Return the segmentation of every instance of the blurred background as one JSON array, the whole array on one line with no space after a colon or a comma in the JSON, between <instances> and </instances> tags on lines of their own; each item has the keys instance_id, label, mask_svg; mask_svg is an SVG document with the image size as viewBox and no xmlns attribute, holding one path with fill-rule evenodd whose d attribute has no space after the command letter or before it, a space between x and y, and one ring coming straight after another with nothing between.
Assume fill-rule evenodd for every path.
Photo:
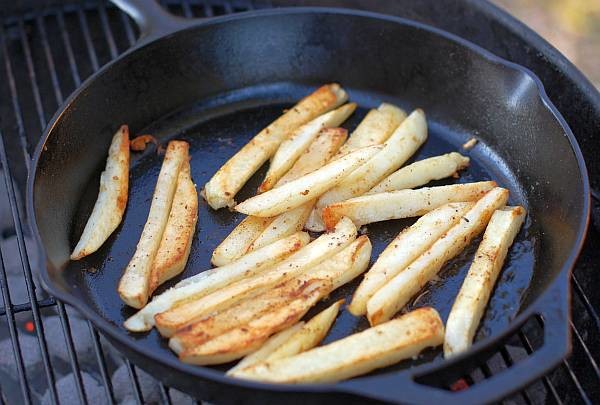
<instances>
[{"instance_id":1,"label":"blurred background","mask_svg":"<svg viewBox=\"0 0 600 405\"><path fill-rule=\"evenodd\" d=\"M600 89L600 0L491 0L529 26L552 44L576 65L577 65L596 87Z\"/></svg>"}]
</instances>

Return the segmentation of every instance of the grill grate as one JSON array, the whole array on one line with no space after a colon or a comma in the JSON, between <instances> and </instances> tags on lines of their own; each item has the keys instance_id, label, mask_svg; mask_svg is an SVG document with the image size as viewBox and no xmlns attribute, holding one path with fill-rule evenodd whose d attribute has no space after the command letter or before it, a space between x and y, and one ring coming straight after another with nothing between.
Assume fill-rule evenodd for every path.
<instances>
[{"instance_id":1,"label":"grill grate","mask_svg":"<svg viewBox=\"0 0 600 405\"><path fill-rule=\"evenodd\" d=\"M0 313L0 386L0 403L52 403L91 402L112 403L132 401L139 403L195 403L192 399L159 383L124 359L101 337L91 324L61 302L45 294L36 284L30 265L37 253L28 233L27 220L23 207L25 182L33 149L50 116L83 80L134 43L137 32L134 22L112 5L91 1L78 4L55 5L21 15L9 16L0 21L0 101L0 171L4 181L0 185L0 226L0 284L2 296ZM600 242L600 235L592 228L581 259L573 277L573 354L554 371L504 402L520 404L556 403L591 403L600 397L600 370L598 365L600 318L595 308L600 308L600 296L589 293L598 280L596 273L599 254L593 250ZM463 389L492 377L525 358L540 346L544 327L542 318L534 317L493 356L447 389ZM185 17L208 17L253 9L253 3L247 1L169 0L161 2L173 13Z\"/></svg>"}]
</instances>

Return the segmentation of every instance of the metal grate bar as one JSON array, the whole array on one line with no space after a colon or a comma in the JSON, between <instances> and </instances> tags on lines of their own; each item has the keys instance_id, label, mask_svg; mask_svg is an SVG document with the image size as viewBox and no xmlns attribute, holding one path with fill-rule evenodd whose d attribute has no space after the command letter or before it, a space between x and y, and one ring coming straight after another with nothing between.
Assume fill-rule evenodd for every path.
<instances>
[{"instance_id":1,"label":"metal grate bar","mask_svg":"<svg viewBox=\"0 0 600 405\"><path fill-rule=\"evenodd\" d=\"M184 0L182 1L182 5L183 13L184 17L189 18L193 18L193 14L189 0Z\"/></svg>"},{"instance_id":2,"label":"metal grate bar","mask_svg":"<svg viewBox=\"0 0 600 405\"><path fill-rule=\"evenodd\" d=\"M79 72L77 66L71 42L66 25L64 19L64 15L62 11L56 14L57 20L58 25L60 30L67 56L68 61L75 86L77 87L81 84L81 80Z\"/></svg>"},{"instance_id":3,"label":"metal grate bar","mask_svg":"<svg viewBox=\"0 0 600 405\"><path fill-rule=\"evenodd\" d=\"M589 360L591 365L595 372L597 377L600 379L600 370L598 366L587 345L583 339L577 328L575 326L572 321L570 321L571 327L573 332L587 356L588 360Z\"/></svg>"},{"instance_id":4,"label":"metal grate bar","mask_svg":"<svg viewBox=\"0 0 600 405\"><path fill-rule=\"evenodd\" d=\"M67 316L63 302L57 301L57 307L64 336L67 343L67 349L69 360L76 385L77 392L81 403L86 404L88 403L85 392L85 388L82 379L80 367L74 347L73 337L70 328L70 323Z\"/></svg>"},{"instance_id":5,"label":"metal grate bar","mask_svg":"<svg viewBox=\"0 0 600 405\"><path fill-rule=\"evenodd\" d=\"M207 17L211 17L214 16L214 13L212 8L208 0L203 0L202 4L203 4L205 16Z\"/></svg>"},{"instance_id":6,"label":"metal grate bar","mask_svg":"<svg viewBox=\"0 0 600 405\"><path fill-rule=\"evenodd\" d=\"M560 398L554 386L551 382L547 375L542 378L543 384L548 392L550 392L558 404L562 404L564 402ZM531 355L534 351L530 341L525 334L520 330L518 334L520 340L528 355Z\"/></svg>"},{"instance_id":7,"label":"metal grate bar","mask_svg":"<svg viewBox=\"0 0 600 405\"><path fill-rule=\"evenodd\" d=\"M78 7L76 12L77 12L78 17L83 36L86 46L92 67L93 71L97 71L99 69L99 65L98 60L91 37L89 26L86 17L82 8Z\"/></svg>"},{"instance_id":8,"label":"metal grate bar","mask_svg":"<svg viewBox=\"0 0 600 405\"><path fill-rule=\"evenodd\" d=\"M1 250L0 252L0 286L2 291L2 295L6 311L8 327L14 354L16 367L22 395L23 401L27 404L31 403L30 391L28 381L25 373L23 357L16 327L16 322L11 303L10 293L6 271L4 265L4 260Z\"/></svg>"},{"instance_id":9,"label":"metal grate bar","mask_svg":"<svg viewBox=\"0 0 600 405\"><path fill-rule=\"evenodd\" d=\"M112 383L107 370L106 361L100 341L98 333L90 321L87 321L93 343L96 360L99 367L101 376L107 399L108 399L110 404L114 404L115 400L113 390Z\"/></svg>"},{"instance_id":10,"label":"metal grate bar","mask_svg":"<svg viewBox=\"0 0 600 405\"><path fill-rule=\"evenodd\" d=\"M163 404L171 405L172 403L168 390L161 382L159 386L159 391L161 398Z\"/></svg>"},{"instance_id":11,"label":"metal grate bar","mask_svg":"<svg viewBox=\"0 0 600 405\"><path fill-rule=\"evenodd\" d=\"M27 302L27 303L12 305L12 312L13 314L24 312L31 311L31 303ZM39 308L44 308L51 307L56 305L56 300L52 297L51 297L38 301ZM6 315L8 312L7 306L3 307L0 307L0 316Z\"/></svg>"},{"instance_id":12,"label":"metal grate bar","mask_svg":"<svg viewBox=\"0 0 600 405\"><path fill-rule=\"evenodd\" d=\"M140 405L144 403L143 394L140 386L135 368L128 359L125 358L124 361L129 375L132 382L134 395L137 402Z\"/></svg>"},{"instance_id":13,"label":"metal grate bar","mask_svg":"<svg viewBox=\"0 0 600 405\"><path fill-rule=\"evenodd\" d=\"M594 321L598 330L600 330L600 317L590 302L588 298L574 273L572 275L572 285L574 288L577 295L587 310L587 311Z\"/></svg>"},{"instance_id":14,"label":"metal grate bar","mask_svg":"<svg viewBox=\"0 0 600 405\"><path fill-rule=\"evenodd\" d=\"M56 99L59 105L62 103L63 97L60 87L59 81L51 51L48 42L46 30L44 21L42 16L36 16L36 24L41 35L41 41L44 52L48 66L55 96Z\"/></svg>"},{"instance_id":15,"label":"metal grate bar","mask_svg":"<svg viewBox=\"0 0 600 405\"><path fill-rule=\"evenodd\" d=\"M99 15L104 35L108 44L111 58L112 59L116 58L118 55L117 47L109 24L108 19L107 13L104 4L100 4L98 8Z\"/></svg>"},{"instance_id":16,"label":"metal grate bar","mask_svg":"<svg viewBox=\"0 0 600 405\"><path fill-rule=\"evenodd\" d=\"M13 73L9 55L5 40L4 26L0 25L0 44L2 51L7 77L12 103L18 130L18 137L23 151L27 169L29 169L29 163L31 159L29 152L29 147L26 134L23 116L17 91L15 78Z\"/></svg>"},{"instance_id":17,"label":"metal grate bar","mask_svg":"<svg viewBox=\"0 0 600 405\"><path fill-rule=\"evenodd\" d=\"M130 47L131 46L135 43L136 40L132 26L128 16L124 13L120 12L121 17L126 36Z\"/></svg>"},{"instance_id":18,"label":"metal grate bar","mask_svg":"<svg viewBox=\"0 0 600 405\"><path fill-rule=\"evenodd\" d=\"M505 346L503 345L500 349L500 354L503 360L507 367L508 368L512 367L514 363L512 357ZM526 390L522 390L519 395L520 395L527 404L531 404L532 402Z\"/></svg>"},{"instance_id":19,"label":"metal grate bar","mask_svg":"<svg viewBox=\"0 0 600 405\"><path fill-rule=\"evenodd\" d=\"M19 31L28 73L38 117L39 123L41 128L45 128L46 121L40 93L37 78L33 64L33 60L23 21L21 18L18 23Z\"/></svg>"}]
</instances>

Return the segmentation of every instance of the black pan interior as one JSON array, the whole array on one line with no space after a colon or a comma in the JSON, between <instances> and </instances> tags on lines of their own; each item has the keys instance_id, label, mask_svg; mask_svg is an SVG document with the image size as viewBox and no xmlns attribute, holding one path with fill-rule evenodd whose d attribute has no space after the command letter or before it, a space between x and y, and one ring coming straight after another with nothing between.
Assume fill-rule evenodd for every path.
<instances>
[{"instance_id":1,"label":"black pan interior","mask_svg":"<svg viewBox=\"0 0 600 405\"><path fill-rule=\"evenodd\" d=\"M527 223L516 240L479 332L480 338L502 332L518 311L528 307L557 277L576 240L585 205L580 168L565 132L541 98L535 80L520 70L509 68L441 36L408 24L364 16L309 12L276 15L226 18L181 32L136 51L102 72L73 99L51 129L38 163L33 187L34 209L41 238L47 253L48 278L55 290L89 306L123 333L122 321L133 312L122 304L116 292L116 283L134 250L146 217L162 158L151 150L133 158L128 209L122 225L99 252L79 262L68 262L68 256L84 225L96 195L110 137L121 123L129 124L133 134L151 132L163 141L174 138L190 141L193 177L199 189L227 158L290 105L322 83L339 81L361 107L344 126L352 130L368 110L382 101L394 102L408 111L421 106L428 115L429 139L413 160L457 150L471 157L471 165L456 182L492 179L511 190L511 204L523 204L529 211ZM212 211L202 201L197 234L184 277L209 268L210 253L242 217L226 210ZM445 267L440 277L414 305L433 305L446 317L476 247L477 240L465 253ZM410 220L374 224L367 227L374 246L373 259ZM343 311L326 341L339 338L366 327L367 323ZM138 347L173 357L154 331L148 334L130 335ZM265 168L239 193L238 201L252 195ZM350 296L357 282L336 291L329 300ZM459 146L473 136L481 140L472 151L461 151ZM430 352L425 358L435 357L438 352Z\"/></svg>"}]
</instances>

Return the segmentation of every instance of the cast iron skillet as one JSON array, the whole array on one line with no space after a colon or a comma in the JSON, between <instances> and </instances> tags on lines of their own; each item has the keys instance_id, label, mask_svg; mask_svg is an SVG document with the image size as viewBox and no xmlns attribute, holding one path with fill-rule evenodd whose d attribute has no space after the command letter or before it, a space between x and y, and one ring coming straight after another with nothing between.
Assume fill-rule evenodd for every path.
<instances>
[{"instance_id":1,"label":"cast iron skillet","mask_svg":"<svg viewBox=\"0 0 600 405\"><path fill-rule=\"evenodd\" d=\"M141 38L134 48L93 75L71 96L49 124L36 151L28 187L28 208L34 232L46 255L38 270L44 289L78 309L132 361L170 385L208 400L256 402L325 402L331 400L413 402L453 401L468 402L491 401L519 389L554 366L569 352L569 274L583 242L589 215L589 185L582 155L569 128L547 98L540 82L529 70L503 60L470 43L445 32L407 20L365 12L317 8L284 9L245 13L205 20L184 20L165 13L153 1L117 0L118 4L140 24ZM385 100L410 110L419 106L427 112L430 137L415 159L460 149L460 145L474 135L481 141L468 153L473 163L458 182L493 179L511 190L511 204L523 204L529 211L528 219L509 256L474 346L468 353L446 362L437 351L430 350L417 359L339 384L293 386L264 384L224 377L221 368L194 367L179 362L156 332L132 335L123 330L122 321L134 312L122 304L116 292L116 283L133 252L146 217L162 158L150 150L132 159L129 203L123 223L98 252L79 262L68 262L69 253L81 232L97 194L98 182L112 133L123 123L129 124L132 134L151 132L163 142L173 137L190 141L193 177L199 188L241 145L290 105L318 85L338 80L361 107L346 125L351 130L368 109ZM488 357L508 337L533 315L544 323L544 344L533 354L506 371L457 394L442 388ZM201 204L198 231L184 278L209 267L210 252L242 217L226 210L214 211ZM443 282L434 282L412 306L433 305L446 318L478 241L442 271ZM412 220L374 224L368 227L376 256L397 233ZM326 341L331 341L366 327L365 321L342 312ZM251 195L264 171L254 177L238 196L239 201ZM351 296L357 281L335 292L329 300Z\"/></svg>"}]
</instances>

